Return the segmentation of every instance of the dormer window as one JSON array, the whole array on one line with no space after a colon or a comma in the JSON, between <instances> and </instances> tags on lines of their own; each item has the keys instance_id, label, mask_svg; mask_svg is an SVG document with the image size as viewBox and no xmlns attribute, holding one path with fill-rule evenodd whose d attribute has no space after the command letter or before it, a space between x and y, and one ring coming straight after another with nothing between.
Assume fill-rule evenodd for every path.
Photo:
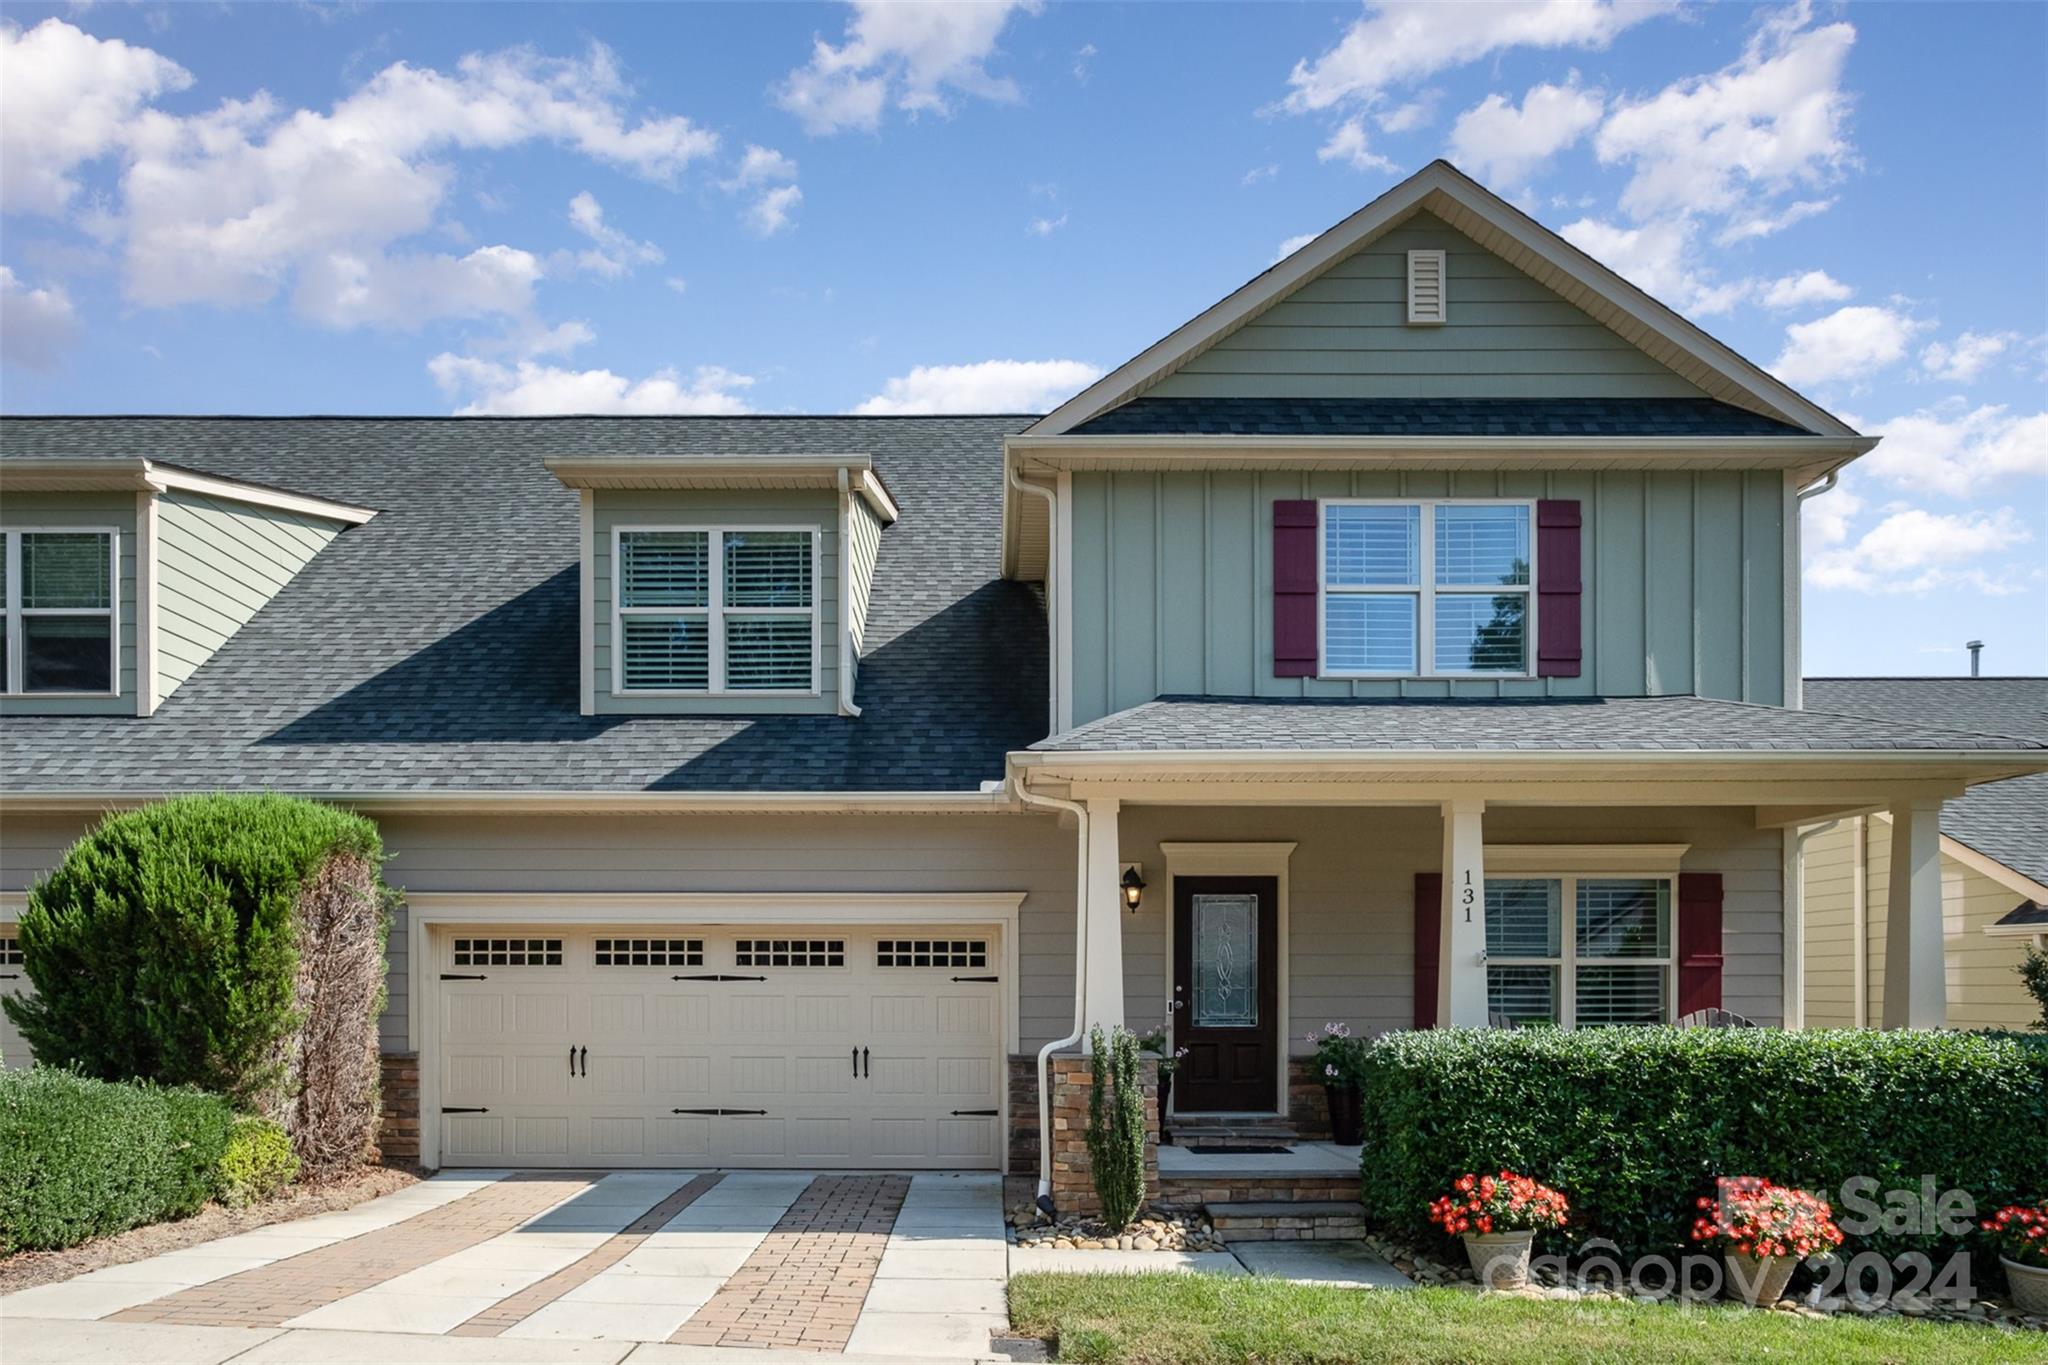
<instances>
[{"instance_id":1,"label":"dormer window","mask_svg":"<svg viewBox=\"0 0 2048 1365\"><path fill-rule=\"evenodd\" d=\"M4 690L10 694L72 694L111 695L116 691L118 634L115 621L116 533L111 530L65 530L59 531L8 531L4 533L4 599L5 603Z\"/></svg>"},{"instance_id":2,"label":"dormer window","mask_svg":"<svg viewBox=\"0 0 2048 1365\"><path fill-rule=\"evenodd\" d=\"M818 529L803 527L683 527L620 527L615 530L613 562L618 565L619 590L614 610L614 638L622 642L614 691L618 695L815 695L819 690Z\"/></svg>"}]
</instances>

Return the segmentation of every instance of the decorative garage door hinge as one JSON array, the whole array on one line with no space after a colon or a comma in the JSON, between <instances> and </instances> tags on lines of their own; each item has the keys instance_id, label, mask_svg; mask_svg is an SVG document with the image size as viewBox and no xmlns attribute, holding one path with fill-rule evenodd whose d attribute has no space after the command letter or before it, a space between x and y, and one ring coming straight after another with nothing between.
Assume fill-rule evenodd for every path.
<instances>
[{"instance_id":1,"label":"decorative garage door hinge","mask_svg":"<svg viewBox=\"0 0 2048 1365\"><path fill-rule=\"evenodd\" d=\"M967 1110L957 1109L950 1112L952 1116L996 1117L999 1113L998 1109L975 1109Z\"/></svg>"},{"instance_id":2,"label":"decorative garage door hinge","mask_svg":"<svg viewBox=\"0 0 2048 1365\"><path fill-rule=\"evenodd\" d=\"M767 1111L762 1109L702 1108L673 1108L671 1114L682 1115L729 1116L766 1115Z\"/></svg>"},{"instance_id":3,"label":"decorative garage door hinge","mask_svg":"<svg viewBox=\"0 0 2048 1365\"><path fill-rule=\"evenodd\" d=\"M765 981L767 977L759 975L709 974L697 974L695 975L675 975L670 978L674 981L701 981L724 982L749 981Z\"/></svg>"},{"instance_id":4,"label":"decorative garage door hinge","mask_svg":"<svg viewBox=\"0 0 2048 1365\"><path fill-rule=\"evenodd\" d=\"M982 982L993 983L998 981L999 977L995 975L961 976L956 975L949 979L954 982Z\"/></svg>"},{"instance_id":5,"label":"decorative garage door hinge","mask_svg":"<svg viewBox=\"0 0 2048 1365\"><path fill-rule=\"evenodd\" d=\"M444 1114L490 1113L488 1107L444 1107L439 1111Z\"/></svg>"},{"instance_id":6,"label":"decorative garage door hinge","mask_svg":"<svg viewBox=\"0 0 2048 1365\"><path fill-rule=\"evenodd\" d=\"M439 979L443 981L462 980L486 980L488 976L481 974L465 974L441 973Z\"/></svg>"}]
</instances>

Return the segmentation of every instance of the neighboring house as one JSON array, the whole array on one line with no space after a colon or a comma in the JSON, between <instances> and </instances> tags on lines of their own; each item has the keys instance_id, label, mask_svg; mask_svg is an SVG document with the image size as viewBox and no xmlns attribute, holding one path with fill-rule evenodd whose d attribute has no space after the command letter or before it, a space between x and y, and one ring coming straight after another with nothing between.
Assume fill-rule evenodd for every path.
<instances>
[{"instance_id":1,"label":"neighboring house","mask_svg":"<svg viewBox=\"0 0 2048 1365\"><path fill-rule=\"evenodd\" d=\"M2042 1016L2016 971L2029 947L2048 948L2048 775L2034 775L1976 788L1943 806L1940 825L1948 1022L1958 1028L2026 1028ZM1891 821L1881 813L1852 815L1811 829L1803 842L1803 1025L1811 1027L1863 1027L1879 1018L1886 963L1886 900L1891 850ZM2048 678L1808 678L1804 702L1811 710L1936 723L1970 731L2048 739Z\"/></svg>"},{"instance_id":2,"label":"neighboring house","mask_svg":"<svg viewBox=\"0 0 2048 1365\"><path fill-rule=\"evenodd\" d=\"M1800 711L1797 495L1875 444L1442 162L1396 187L1045 417L400 419L11 418L0 425L10 695L0 702L0 884L19 895L102 810L177 791L281 789L346 803L378 819L407 903L394 929L383 1041L426 1164L1031 1166L1044 1062L1089 1025L1170 1023L1187 1055L1173 1097L1182 1122L1314 1132L1321 1100L1301 1036L1334 1019L1368 1032L1436 1023L1657 1021L1718 1005L1770 1024L1785 1019L1790 832L1855 810L1890 810L1911 860L1888 912L1916 926L1880 1013L1895 1024L1942 1024L1938 809L1970 786L2048 769L2048 746L1938 722Z\"/></svg>"}]
</instances>

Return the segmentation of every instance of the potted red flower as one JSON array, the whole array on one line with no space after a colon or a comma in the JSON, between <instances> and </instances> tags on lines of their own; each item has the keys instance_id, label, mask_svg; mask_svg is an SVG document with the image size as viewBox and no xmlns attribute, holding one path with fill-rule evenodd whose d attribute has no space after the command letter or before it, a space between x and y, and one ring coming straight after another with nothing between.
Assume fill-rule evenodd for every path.
<instances>
[{"instance_id":1,"label":"potted red flower","mask_svg":"<svg viewBox=\"0 0 2048 1365\"><path fill-rule=\"evenodd\" d=\"M2048 1315L2048 1199L2036 1205L2012 1205L2004 1207L1980 1225L1997 1241L2014 1306L2031 1315Z\"/></svg>"},{"instance_id":2,"label":"potted red flower","mask_svg":"<svg viewBox=\"0 0 2048 1365\"><path fill-rule=\"evenodd\" d=\"M1697 1218L1691 1235L1696 1242L1720 1242L1730 1290L1753 1308L1774 1303L1782 1296L1801 1259L1838 1247L1845 1240L1826 1201L1810 1192L1783 1187L1758 1177L1719 1178L1719 1199L1701 1198L1698 1202L1704 1216Z\"/></svg>"},{"instance_id":3,"label":"potted red flower","mask_svg":"<svg viewBox=\"0 0 2048 1365\"><path fill-rule=\"evenodd\" d=\"M1463 1174L1454 1184L1453 1192L1431 1203L1429 1219L1462 1240L1472 1267L1482 1285L1497 1289L1520 1288L1528 1282L1534 1232L1564 1227L1568 1220L1569 1206L1562 1194L1516 1172L1503 1170L1496 1175Z\"/></svg>"}]
</instances>

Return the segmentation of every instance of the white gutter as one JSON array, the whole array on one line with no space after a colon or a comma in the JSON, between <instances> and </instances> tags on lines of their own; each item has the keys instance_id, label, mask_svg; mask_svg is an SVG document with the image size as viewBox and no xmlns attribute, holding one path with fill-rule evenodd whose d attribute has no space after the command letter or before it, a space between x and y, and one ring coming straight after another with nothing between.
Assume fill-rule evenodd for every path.
<instances>
[{"instance_id":1,"label":"white gutter","mask_svg":"<svg viewBox=\"0 0 2048 1365\"><path fill-rule=\"evenodd\" d=\"M1051 1195L1052 1147L1049 1059L1053 1052L1079 1043L1084 1024L1089 892L1088 871L1089 816L1084 805L1072 801L1030 793L1020 778L1012 778L1011 785L1017 799L1025 805L1070 811L1077 820L1077 879L1075 909L1076 941L1073 1027L1069 1035L1046 1043L1038 1052L1035 1072L1038 1082L1039 1136L1040 1140L1039 1179L1036 1203L1051 1217L1057 1217Z\"/></svg>"},{"instance_id":2,"label":"white gutter","mask_svg":"<svg viewBox=\"0 0 2048 1365\"><path fill-rule=\"evenodd\" d=\"M513 813L642 812L655 813L705 811L859 813L1003 813L1017 808L1006 790L999 788L984 792L748 792L550 791L535 789L459 791L388 791L332 789L257 788L367 811ZM0 791L0 810L96 811L131 808L193 791L157 789L106 791Z\"/></svg>"},{"instance_id":3,"label":"white gutter","mask_svg":"<svg viewBox=\"0 0 2048 1365\"><path fill-rule=\"evenodd\" d=\"M837 473L838 499L838 582L839 586L838 627L838 714L855 719L863 713L854 698L854 661L851 630L852 620L852 491L848 470L842 466Z\"/></svg>"},{"instance_id":4,"label":"white gutter","mask_svg":"<svg viewBox=\"0 0 2048 1365\"><path fill-rule=\"evenodd\" d=\"M1803 710L1803 515L1800 509L1806 501L1832 491L1839 483L1840 469L1829 469L1819 481L1795 492L1793 507L1783 530L1785 546L1783 648L1786 670L1786 706Z\"/></svg>"},{"instance_id":5,"label":"white gutter","mask_svg":"<svg viewBox=\"0 0 2048 1365\"><path fill-rule=\"evenodd\" d=\"M1385 768L1393 765L1478 766L1503 762L1548 766L1613 764L1623 766L1709 762L1764 766L1775 764L1809 767L1821 762L1853 764L1954 764L1961 760L1973 765L2020 764L2026 772L2048 770L2048 746L2033 749L1823 750L1744 749L1576 750L1359 748L1355 749L1059 750L1017 752L1010 757L1021 767L1054 769L1118 767L1153 768Z\"/></svg>"},{"instance_id":6,"label":"white gutter","mask_svg":"<svg viewBox=\"0 0 2048 1365\"><path fill-rule=\"evenodd\" d=\"M1045 591L1048 633L1048 698L1049 710L1048 733L1059 734L1059 685L1060 669L1057 654L1058 631L1057 626L1057 555L1048 547ZM1052 490L1022 481L1006 451L1004 464L1006 483L1014 490L1041 498L1046 502L1048 538L1055 536L1056 498Z\"/></svg>"}]
</instances>

